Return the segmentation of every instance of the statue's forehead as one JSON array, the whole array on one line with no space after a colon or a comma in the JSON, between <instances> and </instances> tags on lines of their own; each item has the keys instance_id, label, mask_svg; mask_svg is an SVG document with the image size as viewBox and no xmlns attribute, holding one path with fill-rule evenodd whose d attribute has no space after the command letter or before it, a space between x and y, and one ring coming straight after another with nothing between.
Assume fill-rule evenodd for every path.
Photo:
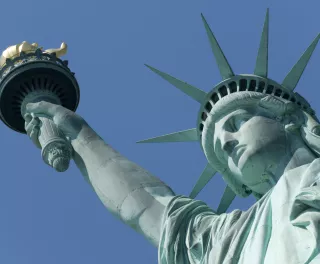
<instances>
[{"instance_id":1,"label":"statue's forehead","mask_svg":"<svg viewBox=\"0 0 320 264\"><path fill-rule=\"evenodd\" d=\"M250 114L255 115L257 114L257 110L256 107L252 107L246 106L248 107L241 106L243 107L236 108L229 111L223 115L219 116L221 117L215 121L215 127L221 126L231 118L236 116L240 116L245 113L246 114Z\"/></svg>"},{"instance_id":2,"label":"statue's forehead","mask_svg":"<svg viewBox=\"0 0 320 264\"><path fill-rule=\"evenodd\" d=\"M222 134L221 132L226 129L226 125L231 121L229 120L233 120L239 116L250 113L250 110L249 110L244 107L236 109L235 109L232 111L230 111L224 115L218 120L217 119L214 125L214 145L216 145L217 141Z\"/></svg>"}]
</instances>

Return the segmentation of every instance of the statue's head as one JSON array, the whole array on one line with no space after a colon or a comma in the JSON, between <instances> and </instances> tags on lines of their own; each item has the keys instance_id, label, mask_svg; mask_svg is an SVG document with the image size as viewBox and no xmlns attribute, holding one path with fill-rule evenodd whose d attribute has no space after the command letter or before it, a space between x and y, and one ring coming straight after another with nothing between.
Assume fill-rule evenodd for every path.
<instances>
[{"instance_id":1,"label":"statue's head","mask_svg":"<svg viewBox=\"0 0 320 264\"><path fill-rule=\"evenodd\" d=\"M223 98L215 106L213 111L207 115L202 131L201 141L204 152L211 166L221 173L226 182L238 195L243 196L253 193L256 197L260 197L276 184L283 171L298 147L306 146L315 155L319 154L320 142L318 135L319 124L315 116L311 114L294 102L276 96L255 92L248 91L231 94Z\"/></svg>"},{"instance_id":2,"label":"statue's head","mask_svg":"<svg viewBox=\"0 0 320 264\"><path fill-rule=\"evenodd\" d=\"M196 128L178 132L142 141L146 143L157 142L199 141L208 161L208 165L201 175L190 196L194 198L208 182L216 172L220 172L228 186L225 192L223 210L227 208L226 204L230 203L235 194L244 197L252 193L259 198L277 183L277 170L286 163L293 154L292 146L306 145L315 156L320 154L320 139L315 130L320 130L315 113L307 101L294 90L320 38L319 34L280 84L268 78L268 24L269 16L267 11L255 68L253 75L235 75L232 70L217 41L203 16L202 16L206 31L223 80L208 93L173 77L152 67L147 66L153 71L201 104Z\"/></svg>"}]
</instances>

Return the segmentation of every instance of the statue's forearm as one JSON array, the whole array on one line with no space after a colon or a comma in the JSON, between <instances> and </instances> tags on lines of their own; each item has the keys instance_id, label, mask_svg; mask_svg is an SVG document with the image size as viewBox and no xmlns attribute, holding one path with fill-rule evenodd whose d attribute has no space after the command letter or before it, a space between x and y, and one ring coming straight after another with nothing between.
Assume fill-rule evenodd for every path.
<instances>
[{"instance_id":1,"label":"statue's forearm","mask_svg":"<svg viewBox=\"0 0 320 264\"><path fill-rule=\"evenodd\" d=\"M138 231L142 233L155 244L158 242L161 222L161 217L167 203L174 195L173 191L164 183L139 166L124 157L107 144L90 128L85 128L80 134L78 138L72 142L75 153L74 160L105 206L115 215Z\"/></svg>"}]
</instances>

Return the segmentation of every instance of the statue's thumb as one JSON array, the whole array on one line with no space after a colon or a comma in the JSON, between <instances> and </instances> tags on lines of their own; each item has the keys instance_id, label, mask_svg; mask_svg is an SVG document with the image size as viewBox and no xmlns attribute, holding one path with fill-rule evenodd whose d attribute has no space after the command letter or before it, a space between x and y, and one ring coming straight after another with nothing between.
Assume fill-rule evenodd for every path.
<instances>
[{"instance_id":1,"label":"statue's thumb","mask_svg":"<svg viewBox=\"0 0 320 264\"><path fill-rule=\"evenodd\" d=\"M26 112L30 113L35 114L38 116L51 117L55 114L51 112L55 112L50 108L52 108L50 103L44 102L38 102L36 103L28 103L26 106Z\"/></svg>"}]
</instances>

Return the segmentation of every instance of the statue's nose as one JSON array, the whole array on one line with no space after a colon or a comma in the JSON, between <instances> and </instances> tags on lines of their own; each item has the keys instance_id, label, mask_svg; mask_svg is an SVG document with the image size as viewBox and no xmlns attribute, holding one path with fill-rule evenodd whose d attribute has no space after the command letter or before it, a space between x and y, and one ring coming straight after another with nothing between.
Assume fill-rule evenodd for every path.
<instances>
[{"instance_id":1,"label":"statue's nose","mask_svg":"<svg viewBox=\"0 0 320 264\"><path fill-rule=\"evenodd\" d=\"M223 133L221 140L221 147L223 151L224 151L230 156L234 149L238 144L239 143L238 141L233 134L234 133L224 132Z\"/></svg>"}]
</instances>

